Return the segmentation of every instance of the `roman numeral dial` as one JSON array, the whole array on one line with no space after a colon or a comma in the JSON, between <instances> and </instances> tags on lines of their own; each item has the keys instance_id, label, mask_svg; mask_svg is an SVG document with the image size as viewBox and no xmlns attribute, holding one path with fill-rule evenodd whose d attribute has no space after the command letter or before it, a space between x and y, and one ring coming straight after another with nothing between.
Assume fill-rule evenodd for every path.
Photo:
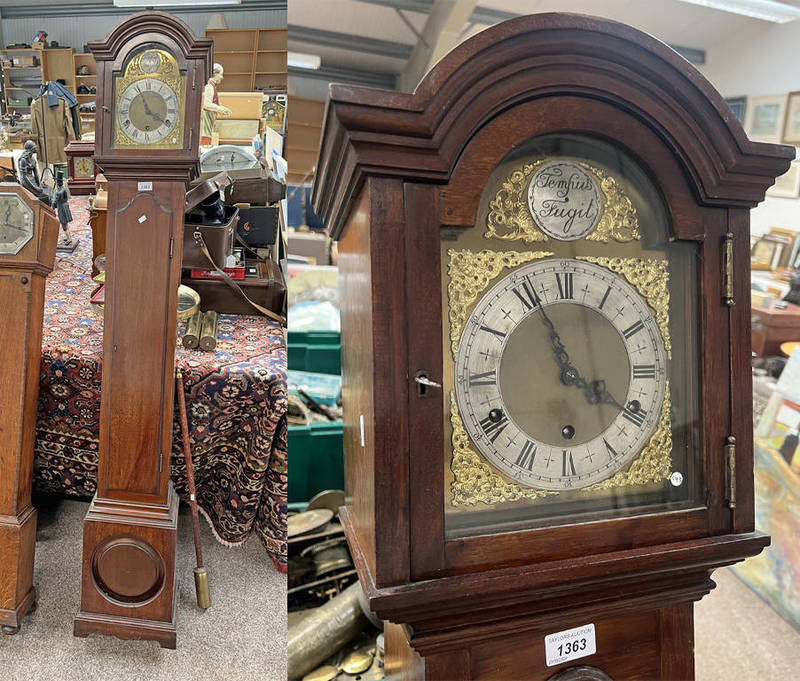
<instances>
[{"instance_id":1,"label":"roman numeral dial","mask_svg":"<svg viewBox=\"0 0 800 681\"><path fill-rule=\"evenodd\" d=\"M649 305L626 279L601 265L578 259L546 258L522 266L496 281L473 306L461 332L455 366L455 393L458 412L473 447L500 472L521 485L544 490L560 491L581 489L611 477L638 456L659 425L669 369L660 328Z\"/></svg>"},{"instance_id":2,"label":"roman numeral dial","mask_svg":"<svg viewBox=\"0 0 800 681\"><path fill-rule=\"evenodd\" d=\"M116 129L130 142L142 145L153 145L167 141L175 146L181 146L184 140L175 138L173 142L169 135L174 135L180 119L180 106L179 95L171 85L155 77L146 77L135 81L117 94L115 104Z\"/></svg>"}]
</instances>

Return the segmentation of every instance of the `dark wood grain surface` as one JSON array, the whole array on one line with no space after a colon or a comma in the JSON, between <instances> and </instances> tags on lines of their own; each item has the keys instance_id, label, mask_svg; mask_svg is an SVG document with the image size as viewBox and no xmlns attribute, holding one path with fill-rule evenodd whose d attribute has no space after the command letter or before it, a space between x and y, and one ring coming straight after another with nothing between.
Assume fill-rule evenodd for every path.
<instances>
[{"instance_id":1,"label":"dark wood grain surface","mask_svg":"<svg viewBox=\"0 0 800 681\"><path fill-rule=\"evenodd\" d=\"M33 584L36 529L36 512L31 503L31 490L41 351L45 277L52 270L60 225L52 210L16 183L1 183L0 192L16 194L34 210L34 231L32 239L15 255L0 255L0 308L2 315L0 326L0 452L0 587L0 625L11 631L16 630L34 602L35 592Z\"/></svg>"},{"instance_id":2,"label":"dark wood grain surface","mask_svg":"<svg viewBox=\"0 0 800 681\"><path fill-rule=\"evenodd\" d=\"M458 46L431 70L413 94L385 93L342 85L332 87L313 194L314 208L340 242L347 503L341 515L363 587L376 614L398 625L387 638L387 664L400 678L545 680L559 670L543 664L543 635L590 622L598 627L598 653L585 661L616 679L693 679L692 603L712 589L711 571L759 552L769 541L753 529L749 331L749 211L795 156L792 148L750 142L718 93L691 65L659 42L625 25L577 15L541 14L501 23ZM484 532L447 535L444 530L444 485L448 447L442 422L444 390L420 391L413 378L421 371L437 382L443 374L441 232L474 228L489 176L507 154L535 136L565 131L609 142L639 166L657 188L668 216L670 240L691 246L696 274L682 291L681 309L698 311L673 334L684 361L672 370L686 404L700 404L700 424L684 441L698 470L687 474L696 493L683 503L593 517L565 517L554 527L545 522L483 527ZM726 306L723 294L723 244L726 233L733 234L735 306ZM736 505L728 502L725 445L729 436L736 437ZM360 418L364 419L365 442L360 441Z\"/></svg>"},{"instance_id":3,"label":"dark wood grain surface","mask_svg":"<svg viewBox=\"0 0 800 681\"><path fill-rule=\"evenodd\" d=\"M178 287L180 283L184 208L187 185L197 171L198 153L197 138L202 90L211 66L211 40L196 38L186 24L170 14L149 11L136 14L116 27L105 41L90 43L98 66L97 160L108 181L106 296L98 476L98 488L84 522L81 609L73 623L76 637L99 633L125 638L157 640L163 647L176 647L175 555L177 540L178 500L169 478L169 459L171 450ZM160 150L113 147L113 79L122 69L130 52L145 44L161 44L174 55L187 82L183 144L180 149Z\"/></svg>"}]
</instances>

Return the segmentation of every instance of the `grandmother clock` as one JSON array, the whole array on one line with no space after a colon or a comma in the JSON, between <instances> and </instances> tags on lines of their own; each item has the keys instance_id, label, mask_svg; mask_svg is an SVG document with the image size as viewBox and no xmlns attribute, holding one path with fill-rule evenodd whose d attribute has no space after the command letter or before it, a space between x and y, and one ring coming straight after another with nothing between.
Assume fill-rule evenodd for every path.
<instances>
[{"instance_id":1,"label":"grandmother clock","mask_svg":"<svg viewBox=\"0 0 800 681\"><path fill-rule=\"evenodd\" d=\"M31 487L40 372L45 279L53 267L59 224L52 210L17 183L1 183L0 188L0 307L3 311L0 334L0 416L0 557L0 625L4 633L17 633L22 619L34 605L33 564L36 535L36 511L31 504Z\"/></svg>"},{"instance_id":2,"label":"grandmother clock","mask_svg":"<svg viewBox=\"0 0 800 681\"><path fill-rule=\"evenodd\" d=\"M792 148L750 142L722 98L690 64L657 40L624 25L577 15L545 14L517 18L484 31L455 49L431 70L412 95L332 86L314 191L314 206L340 244L347 501L341 515L369 604L387 623L387 677L412 680L693 679L693 603L712 589L711 571L757 553L769 542L753 525L751 380L749 362L749 211L795 155Z\"/></svg>"},{"instance_id":3,"label":"grandmother clock","mask_svg":"<svg viewBox=\"0 0 800 681\"><path fill-rule=\"evenodd\" d=\"M125 638L157 640L163 647L176 647L175 561L178 500L169 478L172 431L175 341L186 185L197 172L200 107L203 85L209 75L212 41L196 38L182 21L164 12L142 12L119 24L103 42L89 43L98 65L98 111L96 137L96 160L108 181L107 257L101 414L97 492L84 522L83 570L81 608L73 627L77 637L99 632Z\"/></svg>"}]
</instances>

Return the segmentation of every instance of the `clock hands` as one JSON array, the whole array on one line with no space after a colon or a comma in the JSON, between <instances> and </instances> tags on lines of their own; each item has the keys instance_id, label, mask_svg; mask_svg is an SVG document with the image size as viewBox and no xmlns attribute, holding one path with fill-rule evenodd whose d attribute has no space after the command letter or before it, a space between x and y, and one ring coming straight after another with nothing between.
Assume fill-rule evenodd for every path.
<instances>
[{"instance_id":1,"label":"clock hands","mask_svg":"<svg viewBox=\"0 0 800 681\"><path fill-rule=\"evenodd\" d=\"M144 93L142 93L141 96L146 115L148 115L152 118L164 124L163 118L158 114L153 113L148 104Z\"/></svg>"},{"instance_id":2,"label":"clock hands","mask_svg":"<svg viewBox=\"0 0 800 681\"><path fill-rule=\"evenodd\" d=\"M26 230L10 223L7 220L4 226L6 229L10 228L16 231L26 233Z\"/></svg>"},{"instance_id":3,"label":"clock hands","mask_svg":"<svg viewBox=\"0 0 800 681\"><path fill-rule=\"evenodd\" d=\"M560 380L566 386L573 385L582 390L586 399L589 404L605 403L614 405L622 411L626 410L606 388L605 381L601 380L587 381L575 366L571 364L568 353L557 332L554 325L545 311L543 305L538 305L543 321L549 330L549 336L555 358L560 370Z\"/></svg>"}]
</instances>

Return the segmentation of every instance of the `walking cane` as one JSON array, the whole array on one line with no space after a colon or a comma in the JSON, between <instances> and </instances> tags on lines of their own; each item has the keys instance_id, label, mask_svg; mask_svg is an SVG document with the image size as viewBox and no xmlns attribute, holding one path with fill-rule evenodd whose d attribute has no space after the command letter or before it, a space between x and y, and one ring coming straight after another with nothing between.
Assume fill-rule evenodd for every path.
<instances>
[{"instance_id":1,"label":"walking cane","mask_svg":"<svg viewBox=\"0 0 800 681\"><path fill-rule=\"evenodd\" d=\"M176 378L184 454L191 512L197 565L194 570L197 603L200 608L207 609L211 604L210 594L207 571L203 565L203 561L198 511L192 459L190 444L187 414L182 373L181 368L176 368Z\"/></svg>"}]
</instances>

